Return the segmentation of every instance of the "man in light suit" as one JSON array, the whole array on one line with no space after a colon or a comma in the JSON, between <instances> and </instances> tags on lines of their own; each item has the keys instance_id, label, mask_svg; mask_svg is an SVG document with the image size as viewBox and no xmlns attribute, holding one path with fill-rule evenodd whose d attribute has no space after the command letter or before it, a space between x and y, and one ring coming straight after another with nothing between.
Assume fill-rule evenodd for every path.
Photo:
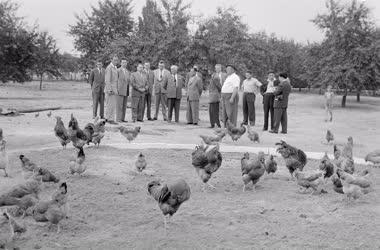
<instances>
[{"instance_id":1,"label":"man in light suit","mask_svg":"<svg viewBox=\"0 0 380 250\"><path fill-rule=\"evenodd\" d=\"M119 60L117 55L116 57L116 55L112 57L112 61L111 62L107 67L105 71L105 82L106 114L106 118L108 123L113 124L118 124L115 122L116 104L117 87L118 75L118 71L116 66Z\"/></svg>"},{"instance_id":2,"label":"man in light suit","mask_svg":"<svg viewBox=\"0 0 380 250\"><path fill-rule=\"evenodd\" d=\"M136 123L136 120L140 122L143 122L144 105L144 100L146 92L148 88L148 82L147 77L144 71L143 72L143 67L142 63L139 63L137 67L137 71L133 73L132 74L131 80L132 90L132 121Z\"/></svg>"},{"instance_id":3,"label":"man in light suit","mask_svg":"<svg viewBox=\"0 0 380 250\"><path fill-rule=\"evenodd\" d=\"M160 103L162 107L162 113L164 121L167 121L167 113L166 108L167 102L167 98L166 94L167 92L165 88L167 85L168 77L170 76L170 72L166 69L165 70L165 65L162 59L159 63L159 67L154 72L154 82L155 102L156 110L154 118L154 120L157 120L159 109Z\"/></svg>"},{"instance_id":4,"label":"man in light suit","mask_svg":"<svg viewBox=\"0 0 380 250\"><path fill-rule=\"evenodd\" d=\"M121 61L121 66L118 70L117 94L116 99L116 121L119 122L126 122L125 118L127 106L127 102L129 94L130 73L127 69L127 62L124 58Z\"/></svg>"},{"instance_id":5,"label":"man in light suit","mask_svg":"<svg viewBox=\"0 0 380 250\"><path fill-rule=\"evenodd\" d=\"M171 65L171 74L168 80L167 85L168 110L168 120L169 124L172 120L172 116L173 110L174 108L175 116L175 122L178 123L179 121L179 116L180 106L182 95L182 89L184 86L184 78L180 75L177 74L178 68L176 65Z\"/></svg>"},{"instance_id":6,"label":"man in light suit","mask_svg":"<svg viewBox=\"0 0 380 250\"><path fill-rule=\"evenodd\" d=\"M221 64L216 64L215 67L215 72L212 76L210 81L209 90L209 112L211 128L212 128L216 125L221 128L220 121L223 121L222 116L223 118L223 108L222 110L223 105L220 105L221 97L221 89L224 81L227 75L226 73L221 71L223 69L222 68Z\"/></svg>"},{"instance_id":7,"label":"man in light suit","mask_svg":"<svg viewBox=\"0 0 380 250\"><path fill-rule=\"evenodd\" d=\"M151 69L150 63L148 62L147 61L144 65L144 70L147 76L148 84L148 89L145 96L145 102L147 113L147 118L149 121L153 120L151 117L151 103L153 90L154 80L154 73Z\"/></svg>"},{"instance_id":8,"label":"man in light suit","mask_svg":"<svg viewBox=\"0 0 380 250\"><path fill-rule=\"evenodd\" d=\"M194 71L190 74L190 76L187 87L187 123L188 124L198 125L199 117L199 101L202 91L203 86L202 85L202 80L198 75L197 73L198 69L194 67Z\"/></svg>"},{"instance_id":9,"label":"man in light suit","mask_svg":"<svg viewBox=\"0 0 380 250\"><path fill-rule=\"evenodd\" d=\"M97 115L98 105L99 107L99 114L100 118L104 119L104 98L105 76L105 72L103 68L102 67L102 62L97 60L96 64L96 68L91 71L89 79L92 91L93 107L93 117L94 119Z\"/></svg>"}]
</instances>

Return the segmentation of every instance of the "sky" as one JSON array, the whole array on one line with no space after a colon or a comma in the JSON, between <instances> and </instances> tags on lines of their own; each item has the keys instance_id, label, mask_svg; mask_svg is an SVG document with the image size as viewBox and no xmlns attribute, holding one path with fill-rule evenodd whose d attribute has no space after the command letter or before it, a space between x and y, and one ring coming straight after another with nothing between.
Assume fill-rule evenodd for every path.
<instances>
[{"instance_id":1,"label":"sky","mask_svg":"<svg viewBox=\"0 0 380 250\"><path fill-rule=\"evenodd\" d=\"M200 18L206 18L215 14L217 6L226 7L234 7L242 17L242 19L249 27L251 32L264 31L269 34L274 33L280 37L291 39L301 43L319 41L322 39L322 34L310 21L319 13L325 13L325 0L216 0L185 0L185 3L192 3L191 12ZM37 23L41 30L48 31L56 38L58 46L62 52L77 53L73 44L73 38L67 34L70 25L75 24L75 14L81 14L85 10L89 11L91 5L96 6L99 0L14 0L20 4L19 15L23 16L28 24L32 25ZM372 9L372 16L378 26L380 23L380 0L360 0L366 2L368 6ZM141 14L141 9L145 4L145 0L132 0L135 19ZM340 0L346 4L349 0Z\"/></svg>"}]
</instances>

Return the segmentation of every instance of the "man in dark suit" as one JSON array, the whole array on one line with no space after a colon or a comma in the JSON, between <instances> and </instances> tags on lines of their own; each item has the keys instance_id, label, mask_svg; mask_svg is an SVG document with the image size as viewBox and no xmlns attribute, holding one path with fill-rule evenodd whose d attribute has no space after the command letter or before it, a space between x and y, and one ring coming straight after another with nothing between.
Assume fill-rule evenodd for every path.
<instances>
[{"instance_id":1,"label":"man in dark suit","mask_svg":"<svg viewBox=\"0 0 380 250\"><path fill-rule=\"evenodd\" d=\"M96 64L96 68L91 71L89 79L92 91L93 107L93 117L94 119L97 115L98 105L99 107L99 115L103 120L104 116L104 96L105 76L105 72L103 68L102 67L102 62L97 60Z\"/></svg>"},{"instance_id":2,"label":"man in dark suit","mask_svg":"<svg viewBox=\"0 0 380 250\"><path fill-rule=\"evenodd\" d=\"M197 75L198 69L194 68L190 76L187 86L187 115L186 113L187 120L187 124L189 124L198 125L199 117L199 100L202 93L203 88L202 79Z\"/></svg>"},{"instance_id":3,"label":"man in dark suit","mask_svg":"<svg viewBox=\"0 0 380 250\"><path fill-rule=\"evenodd\" d=\"M269 114L270 116L270 129L273 130L274 126L274 106L273 108L274 102L274 97L275 99L274 93L278 84L278 79L277 81L273 72L270 72L268 75L267 84L263 84L260 89L260 91L263 97L264 120L263 132L268 130L269 122Z\"/></svg>"},{"instance_id":4,"label":"man in dark suit","mask_svg":"<svg viewBox=\"0 0 380 250\"><path fill-rule=\"evenodd\" d=\"M127 62L125 59L121 60L121 66L118 70L117 92L116 99L116 121L119 122L126 122L125 118L127 106L127 102L129 94L130 73L127 69Z\"/></svg>"},{"instance_id":5,"label":"man in dark suit","mask_svg":"<svg viewBox=\"0 0 380 250\"><path fill-rule=\"evenodd\" d=\"M215 72L212 76L210 81L209 90L209 116L210 120L211 128L214 128L216 124L219 127L221 127L220 123L222 115L221 113L223 112L220 107L221 107L220 103L221 95L221 89L224 81L227 75L223 72L220 70L222 69L220 64L216 64L215 67Z\"/></svg>"},{"instance_id":6,"label":"man in dark suit","mask_svg":"<svg viewBox=\"0 0 380 250\"><path fill-rule=\"evenodd\" d=\"M150 63L148 62L147 61L144 65L144 69L146 76L147 74L148 85L148 89L146 92L145 98L145 102L147 113L147 118L149 121L153 120L151 117L151 104L152 96L154 81L154 73L151 69Z\"/></svg>"},{"instance_id":7,"label":"man in dark suit","mask_svg":"<svg viewBox=\"0 0 380 250\"><path fill-rule=\"evenodd\" d=\"M179 121L179 116L180 106L182 95L182 89L184 85L184 80L182 76L177 74L178 68L176 65L172 65L171 68L171 74L169 78L168 77L167 85L166 90L167 88L168 108L168 122L170 123L172 119L173 108L174 109L175 115L175 122L178 123Z\"/></svg>"},{"instance_id":8,"label":"man in dark suit","mask_svg":"<svg viewBox=\"0 0 380 250\"><path fill-rule=\"evenodd\" d=\"M143 67L142 63L139 63L137 67L137 71L133 73L132 74L131 80L132 90L132 121L136 123L136 120L143 123L144 102L145 95L148 88L148 82L147 77L144 71L143 72Z\"/></svg>"},{"instance_id":9,"label":"man in dark suit","mask_svg":"<svg viewBox=\"0 0 380 250\"><path fill-rule=\"evenodd\" d=\"M289 95L291 91L291 87L290 82L286 73L280 73L279 78L280 82L275 92L274 93L275 98L274 103L274 117L275 121L273 130L268 131L271 133L278 133L279 127L281 122L281 125L282 129L281 133L286 134L287 132L287 111Z\"/></svg>"}]
</instances>

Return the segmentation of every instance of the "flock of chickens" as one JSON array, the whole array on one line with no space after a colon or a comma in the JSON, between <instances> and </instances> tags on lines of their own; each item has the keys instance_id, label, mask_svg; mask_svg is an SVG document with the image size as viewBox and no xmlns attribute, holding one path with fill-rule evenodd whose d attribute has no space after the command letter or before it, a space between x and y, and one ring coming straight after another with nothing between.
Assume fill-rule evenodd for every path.
<instances>
[{"instance_id":1,"label":"flock of chickens","mask_svg":"<svg viewBox=\"0 0 380 250\"><path fill-rule=\"evenodd\" d=\"M20 155L21 167L26 182L15 186L9 191L0 195L0 207L7 206L12 206L15 210L8 209L4 211L3 215L9 223L12 240L16 233L23 233L26 229L15 217L19 215L23 216L32 216L36 222L48 222L52 225L57 225L57 231L60 231L59 222L68 217L68 185L47 169L38 166L24 155ZM356 172L353 156L353 140L350 136L342 151L334 144L334 159L330 159L326 153L319 163L319 169L315 172L307 172L303 171L308 159L304 151L282 141L276 143L277 151L282 157L293 180L302 188L306 190L310 188L314 192L327 193L327 180L330 179L334 191L340 194L345 194L348 199L355 199L373 190L369 171ZM203 191L207 188L216 189L208 182L222 165L223 157L220 151L219 144L227 134L233 141L237 141L246 133L252 142L260 143L259 135L251 127L242 125L236 127L228 122L225 129L215 129L215 136L209 136L199 135L204 143L197 145L191 155L193 167L201 182ZM56 117L55 135L64 149L70 142L77 150L76 156L69 160L68 173L81 175L86 171L84 146L92 143L98 147L105 134L105 120L96 118L93 123L88 123L82 130L79 126L77 119L71 113L71 118L66 129L61 117ZM163 183L156 180L149 182L147 186L148 192L157 202L164 216L165 231L167 228L167 220L176 213L182 203L190 199L191 192L188 183L182 179L169 183ZM250 183L254 188L266 172L269 176L275 174L278 168L274 155L261 152L254 154L244 153L241 159L241 170L244 193ZM7 177L8 158L5 147L6 143L3 137L3 132L0 127L0 167L4 172L5 177ZM50 200L40 200L41 182L58 183L57 189L51 196ZM141 131L141 127L129 127L119 126L117 130L130 142L135 139ZM136 171L142 173L148 166L144 155L140 152L135 163ZM366 156L365 161L373 161L376 165L380 163L380 151L374 151ZM331 131L327 131L326 139L330 144L334 139Z\"/></svg>"}]
</instances>

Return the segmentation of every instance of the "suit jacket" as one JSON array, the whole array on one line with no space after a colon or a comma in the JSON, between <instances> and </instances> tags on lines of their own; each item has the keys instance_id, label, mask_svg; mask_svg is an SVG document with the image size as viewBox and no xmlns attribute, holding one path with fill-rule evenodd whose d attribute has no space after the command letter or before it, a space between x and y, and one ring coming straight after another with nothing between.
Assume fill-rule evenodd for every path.
<instances>
[{"instance_id":1,"label":"suit jacket","mask_svg":"<svg viewBox=\"0 0 380 250\"><path fill-rule=\"evenodd\" d=\"M150 71L146 72L148 83L148 93L152 94L153 90L154 82L154 72L152 70L148 70Z\"/></svg>"},{"instance_id":2,"label":"suit jacket","mask_svg":"<svg viewBox=\"0 0 380 250\"><path fill-rule=\"evenodd\" d=\"M117 90L118 74L118 69L110 63L107 67L105 71L105 92L108 93L112 91L115 94L117 94Z\"/></svg>"},{"instance_id":3,"label":"suit jacket","mask_svg":"<svg viewBox=\"0 0 380 250\"><path fill-rule=\"evenodd\" d=\"M181 75L177 74L177 80L175 81L173 76L171 73L170 76L169 76L166 89L167 89L167 98L172 98L181 99L182 97L182 89L184 86L184 79Z\"/></svg>"},{"instance_id":4,"label":"suit jacket","mask_svg":"<svg viewBox=\"0 0 380 250\"><path fill-rule=\"evenodd\" d=\"M154 88L155 94L161 94L159 93L166 94L167 92L165 86L167 86L168 77L170 76L170 72L166 69L163 69L162 73L162 77L161 78L160 69L156 69L154 72Z\"/></svg>"},{"instance_id":5,"label":"suit jacket","mask_svg":"<svg viewBox=\"0 0 380 250\"><path fill-rule=\"evenodd\" d=\"M148 81L147 76L143 71L141 74L138 72L134 72L131 77L132 93L131 97L139 97L144 96L148 88ZM143 89L145 90L142 90Z\"/></svg>"},{"instance_id":6,"label":"suit jacket","mask_svg":"<svg viewBox=\"0 0 380 250\"><path fill-rule=\"evenodd\" d=\"M278 85L277 89L274 93L275 97L274 106L274 108L287 108L288 104L289 95L291 91L291 87L290 82L288 79L286 79Z\"/></svg>"},{"instance_id":7,"label":"suit jacket","mask_svg":"<svg viewBox=\"0 0 380 250\"><path fill-rule=\"evenodd\" d=\"M199 76L195 75L189 79L187 87L187 99L190 101L199 101L199 99L201 95L203 86L202 85L202 80Z\"/></svg>"},{"instance_id":8,"label":"suit jacket","mask_svg":"<svg viewBox=\"0 0 380 250\"><path fill-rule=\"evenodd\" d=\"M96 68L92 70L90 74L89 80L92 90L98 92L104 92L105 82L105 72L103 68L100 69L100 73L98 69L99 68Z\"/></svg>"},{"instance_id":9,"label":"suit jacket","mask_svg":"<svg viewBox=\"0 0 380 250\"><path fill-rule=\"evenodd\" d=\"M227 76L227 74L223 72L221 72L221 76L220 78L219 73L214 73L211 78L209 88L209 103L215 103L220 101L221 95L221 91L222 85L224 82Z\"/></svg>"},{"instance_id":10,"label":"suit jacket","mask_svg":"<svg viewBox=\"0 0 380 250\"><path fill-rule=\"evenodd\" d=\"M129 89L131 74L127 69L124 69L120 67L118 70L118 75L117 90L117 94L121 96L129 96Z\"/></svg>"}]
</instances>

